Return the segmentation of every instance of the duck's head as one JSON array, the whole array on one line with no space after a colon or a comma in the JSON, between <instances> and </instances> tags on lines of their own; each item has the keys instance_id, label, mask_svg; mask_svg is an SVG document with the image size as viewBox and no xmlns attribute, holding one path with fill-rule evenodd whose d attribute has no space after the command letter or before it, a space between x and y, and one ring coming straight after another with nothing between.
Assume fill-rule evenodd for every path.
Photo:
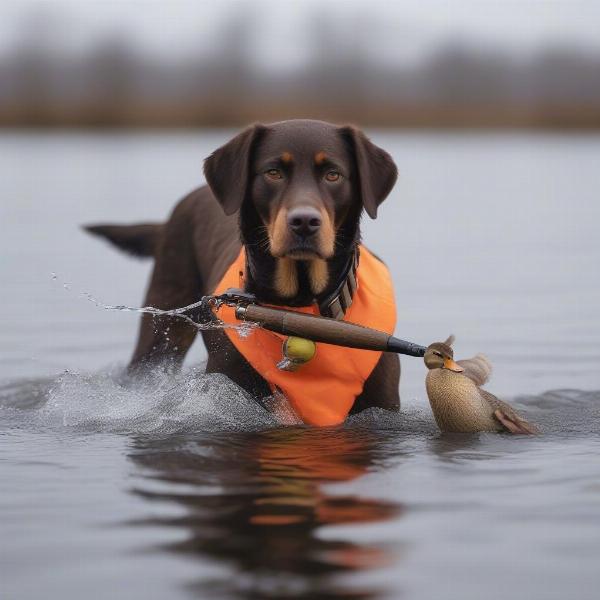
<instances>
[{"instance_id":1,"label":"duck's head","mask_svg":"<svg viewBox=\"0 0 600 600\"><path fill-rule=\"evenodd\" d=\"M453 358L453 350L451 345L454 341L454 336L452 335L444 342L436 342L428 346L424 356L424 361L428 369L447 369L459 373L464 371L464 368L457 364Z\"/></svg>"}]
</instances>

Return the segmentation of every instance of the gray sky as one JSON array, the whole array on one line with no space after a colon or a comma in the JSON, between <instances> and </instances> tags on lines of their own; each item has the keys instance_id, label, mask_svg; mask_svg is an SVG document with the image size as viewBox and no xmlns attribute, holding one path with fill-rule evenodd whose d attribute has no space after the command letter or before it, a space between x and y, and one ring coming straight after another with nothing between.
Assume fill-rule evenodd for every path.
<instances>
[{"instance_id":1,"label":"gray sky","mask_svg":"<svg viewBox=\"0 0 600 600\"><path fill-rule=\"evenodd\" d=\"M600 0L401 0L397 1L319 0L197 0L193 2L172 0L105 1L91 0L63 1L1 0L0 5L0 53L7 51L20 41L24 27L44 29L43 23L53 20L61 34L57 38L46 41L56 52L80 52L101 40L121 34L146 51L168 59L192 52L210 52L223 23L235 12L241 12L252 27L252 46L255 50L255 59L266 68L281 69L300 65L311 50L311 27L317 22L323 27L338 28L349 45L362 38L362 51L375 54L382 60L411 62L419 59L442 42L456 39L481 46L498 46L516 53L530 52L549 44L572 45L600 50Z\"/></svg>"}]
</instances>

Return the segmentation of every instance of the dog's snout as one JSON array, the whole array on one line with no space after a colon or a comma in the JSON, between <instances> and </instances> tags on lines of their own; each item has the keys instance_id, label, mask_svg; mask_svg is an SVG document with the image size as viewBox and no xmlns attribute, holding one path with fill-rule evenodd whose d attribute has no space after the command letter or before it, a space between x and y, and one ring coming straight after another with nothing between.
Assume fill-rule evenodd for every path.
<instances>
[{"instance_id":1,"label":"dog's snout","mask_svg":"<svg viewBox=\"0 0 600 600\"><path fill-rule=\"evenodd\" d=\"M317 209L310 207L304 207L302 208L297 208L290 211L287 216L288 224L289 228L296 234L302 237L308 237L317 233L321 226L322 222L321 214Z\"/></svg>"}]
</instances>

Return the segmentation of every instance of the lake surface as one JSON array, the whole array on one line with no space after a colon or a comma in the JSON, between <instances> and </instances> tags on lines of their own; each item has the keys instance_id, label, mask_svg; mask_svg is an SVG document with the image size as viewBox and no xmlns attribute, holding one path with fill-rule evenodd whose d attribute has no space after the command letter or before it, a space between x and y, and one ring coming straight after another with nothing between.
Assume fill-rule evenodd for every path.
<instances>
[{"instance_id":1,"label":"lake surface","mask_svg":"<svg viewBox=\"0 0 600 600\"><path fill-rule=\"evenodd\" d=\"M398 336L424 344L455 334L458 359L485 351L496 368L488 389L518 406L545 433L537 438L438 434L426 401L423 361L404 357L399 416L371 410L334 429L281 427L223 377L203 375L204 348L194 345L181 376L150 381L138 389L123 389L117 379L132 350L137 329L136 314L101 310L85 294L107 304L140 306L151 263L129 259L79 230L80 223L163 220L180 196L202 182L201 160L233 133L225 130L179 133L1 133L0 147L0 599L34 599L343 598L364 599L597 598L600 585L600 201L600 135L403 133L372 131L373 139L392 153L400 168L400 181L375 222L364 220L364 241L389 264L397 287Z\"/></svg>"}]
</instances>

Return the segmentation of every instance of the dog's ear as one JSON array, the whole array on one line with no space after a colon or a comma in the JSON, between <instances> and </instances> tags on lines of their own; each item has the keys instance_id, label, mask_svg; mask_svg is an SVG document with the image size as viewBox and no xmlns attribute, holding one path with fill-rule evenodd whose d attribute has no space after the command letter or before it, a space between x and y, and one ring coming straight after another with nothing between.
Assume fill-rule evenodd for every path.
<instances>
[{"instance_id":1,"label":"dog's ear","mask_svg":"<svg viewBox=\"0 0 600 600\"><path fill-rule=\"evenodd\" d=\"M341 127L341 133L349 142L353 150L358 171L359 187L363 205L367 213L372 219L376 219L378 206L383 202L393 188L397 178L397 168L392 158L388 153L371 142L363 132L354 126Z\"/></svg>"},{"instance_id":2,"label":"dog's ear","mask_svg":"<svg viewBox=\"0 0 600 600\"><path fill-rule=\"evenodd\" d=\"M260 132L265 128L261 125L256 124L247 128L223 146L214 151L204 162L204 175L211 190L223 209L226 215L230 215L236 212L241 206L245 196L247 188L252 148Z\"/></svg>"}]
</instances>

